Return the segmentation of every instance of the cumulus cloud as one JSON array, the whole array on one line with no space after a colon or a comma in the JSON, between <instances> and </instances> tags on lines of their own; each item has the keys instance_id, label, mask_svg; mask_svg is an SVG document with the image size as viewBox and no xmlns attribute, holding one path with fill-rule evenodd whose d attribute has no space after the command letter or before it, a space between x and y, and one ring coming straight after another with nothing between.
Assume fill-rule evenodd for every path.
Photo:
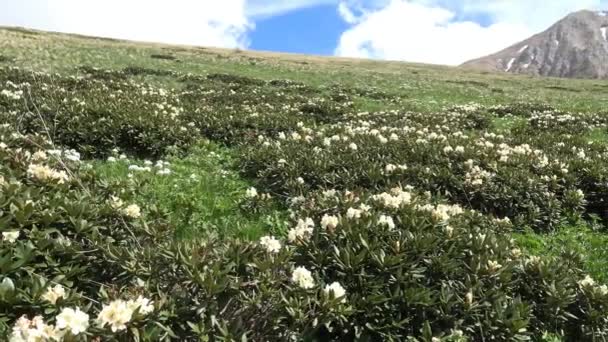
<instances>
[{"instance_id":1,"label":"cumulus cloud","mask_svg":"<svg viewBox=\"0 0 608 342\"><path fill-rule=\"evenodd\" d=\"M245 12L245 0L224 0L220 1L194 0L25 0L0 2L0 23L4 25L16 25L47 30L78 33L90 35L146 41L225 47L246 47L248 43L246 37L247 32L254 27Z\"/></svg>"},{"instance_id":2,"label":"cumulus cloud","mask_svg":"<svg viewBox=\"0 0 608 342\"><path fill-rule=\"evenodd\" d=\"M339 0L248 0L246 6L246 13L248 17L259 19L280 15L296 10L322 5L333 4L337 4Z\"/></svg>"},{"instance_id":3,"label":"cumulus cloud","mask_svg":"<svg viewBox=\"0 0 608 342\"><path fill-rule=\"evenodd\" d=\"M518 42L543 29L570 12L588 8L600 8L606 1L592 0L579 0L574 2L567 0L556 0L548 2L537 0L349 0L343 0L338 7L338 12L346 23L352 24L341 36L336 51L337 55L355 57L400 60L438 64L457 65L468 60L493 53ZM492 25L481 25L474 18L490 17ZM537 10L540 5L543 11Z\"/></svg>"}]
</instances>

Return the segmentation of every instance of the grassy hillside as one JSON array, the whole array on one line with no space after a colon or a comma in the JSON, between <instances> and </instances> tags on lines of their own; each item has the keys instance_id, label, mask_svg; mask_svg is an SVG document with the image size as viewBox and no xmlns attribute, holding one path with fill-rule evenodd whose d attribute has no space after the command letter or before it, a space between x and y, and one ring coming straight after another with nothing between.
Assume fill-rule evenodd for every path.
<instances>
[{"instance_id":1,"label":"grassy hillside","mask_svg":"<svg viewBox=\"0 0 608 342\"><path fill-rule=\"evenodd\" d=\"M148 44L8 28L0 29L0 232L0 334L19 342L37 334L44 340L156 340L459 341L505 340L598 341L608 337L608 234L608 113L604 112L608 82L589 80L566 80L490 74L438 66Z\"/></svg>"}]
</instances>

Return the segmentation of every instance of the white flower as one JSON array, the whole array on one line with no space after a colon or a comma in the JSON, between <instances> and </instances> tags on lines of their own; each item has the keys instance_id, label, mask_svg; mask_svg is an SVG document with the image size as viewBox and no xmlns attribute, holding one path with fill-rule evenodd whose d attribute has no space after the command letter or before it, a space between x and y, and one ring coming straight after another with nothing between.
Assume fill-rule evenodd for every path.
<instances>
[{"instance_id":1,"label":"white flower","mask_svg":"<svg viewBox=\"0 0 608 342\"><path fill-rule=\"evenodd\" d=\"M132 204L126 207L127 208L122 209L122 213L127 216L135 219L140 217L141 215L141 211L140 207L136 204Z\"/></svg>"},{"instance_id":2,"label":"white flower","mask_svg":"<svg viewBox=\"0 0 608 342\"><path fill-rule=\"evenodd\" d=\"M73 150L68 150L64 151L64 157L69 160L72 161L79 161L81 157L80 153L72 149Z\"/></svg>"},{"instance_id":3,"label":"white flower","mask_svg":"<svg viewBox=\"0 0 608 342\"><path fill-rule=\"evenodd\" d=\"M346 302L346 297L345 299L346 291L339 282L333 282L332 284L328 285L325 286L324 291L325 293L328 297L332 297L336 299L341 298L342 303Z\"/></svg>"},{"instance_id":4,"label":"white flower","mask_svg":"<svg viewBox=\"0 0 608 342\"><path fill-rule=\"evenodd\" d=\"M131 320L133 313L133 308L128 305L126 301L120 300L116 300L107 305L103 305L103 307L97 318L101 326L109 325L112 331L113 332L120 331L126 329L126 324Z\"/></svg>"},{"instance_id":5,"label":"white flower","mask_svg":"<svg viewBox=\"0 0 608 342\"><path fill-rule=\"evenodd\" d=\"M332 230L333 230L338 226L339 222L339 221L338 217L332 215L328 215L326 214L322 217L321 222L321 227L325 229Z\"/></svg>"},{"instance_id":6,"label":"white flower","mask_svg":"<svg viewBox=\"0 0 608 342\"><path fill-rule=\"evenodd\" d=\"M124 202L119 198L115 196L111 196L110 200L110 204L113 209L119 209L123 207L124 206Z\"/></svg>"},{"instance_id":7,"label":"white flower","mask_svg":"<svg viewBox=\"0 0 608 342\"><path fill-rule=\"evenodd\" d=\"M89 323L89 316L78 308L73 309L71 308L64 308L61 312L56 318L56 325L58 329L64 330L68 330L73 335L77 335L87 330Z\"/></svg>"},{"instance_id":8,"label":"white flower","mask_svg":"<svg viewBox=\"0 0 608 342\"><path fill-rule=\"evenodd\" d=\"M10 243L15 243L18 238L20 234L20 231L9 231L7 232L2 232L3 239L9 242Z\"/></svg>"},{"instance_id":9,"label":"white flower","mask_svg":"<svg viewBox=\"0 0 608 342\"><path fill-rule=\"evenodd\" d=\"M246 192L246 197L250 198L254 198L257 197L258 193L256 188L254 187L250 187Z\"/></svg>"},{"instance_id":10,"label":"white flower","mask_svg":"<svg viewBox=\"0 0 608 342\"><path fill-rule=\"evenodd\" d=\"M349 208L346 214L347 218L352 219L359 219L361 216L363 211L359 209L351 208Z\"/></svg>"},{"instance_id":11,"label":"white flower","mask_svg":"<svg viewBox=\"0 0 608 342\"><path fill-rule=\"evenodd\" d=\"M278 253L281 249L281 244L279 240L272 236L265 236L261 238L259 244L266 248L266 250L270 253Z\"/></svg>"},{"instance_id":12,"label":"white flower","mask_svg":"<svg viewBox=\"0 0 608 342\"><path fill-rule=\"evenodd\" d=\"M472 304L473 300L473 294L470 290L465 296L465 303L470 304L468 305Z\"/></svg>"},{"instance_id":13,"label":"white flower","mask_svg":"<svg viewBox=\"0 0 608 342\"><path fill-rule=\"evenodd\" d=\"M53 326L45 324L43 319L41 316L37 316L30 320L25 316L23 316L18 319L13 327L9 340L11 342L48 341L61 341L64 334Z\"/></svg>"},{"instance_id":14,"label":"white flower","mask_svg":"<svg viewBox=\"0 0 608 342\"><path fill-rule=\"evenodd\" d=\"M43 151L37 151L32 155L32 159L36 161L43 161L47 159L48 158L46 153Z\"/></svg>"},{"instance_id":15,"label":"white flower","mask_svg":"<svg viewBox=\"0 0 608 342\"><path fill-rule=\"evenodd\" d=\"M302 177L298 177L296 180L297 183L300 184L304 184L305 182L303 178Z\"/></svg>"},{"instance_id":16,"label":"white flower","mask_svg":"<svg viewBox=\"0 0 608 342\"><path fill-rule=\"evenodd\" d=\"M515 258L519 258L520 257L522 253L520 249L518 248L513 248L511 251L511 256Z\"/></svg>"},{"instance_id":17,"label":"white flower","mask_svg":"<svg viewBox=\"0 0 608 342\"><path fill-rule=\"evenodd\" d=\"M68 178L68 174L64 171L57 171L50 168L48 166L35 164L30 164L28 167L27 174L31 177L41 181L55 181L59 184L63 184Z\"/></svg>"},{"instance_id":18,"label":"white flower","mask_svg":"<svg viewBox=\"0 0 608 342\"><path fill-rule=\"evenodd\" d=\"M299 219L298 224L288 232L288 240L292 243L305 240L309 238L312 234L314 226L314 221L310 218L303 219L305 220Z\"/></svg>"},{"instance_id":19,"label":"white flower","mask_svg":"<svg viewBox=\"0 0 608 342\"><path fill-rule=\"evenodd\" d=\"M389 164L385 166L385 173L389 174L396 170L397 168L397 166L392 164Z\"/></svg>"},{"instance_id":20,"label":"white flower","mask_svg":"<svg viewBox=\"0 0 608 342\"><path fill-rule=\"evenodd\" d=\"M510 221L509 217L505 217L501 219L495 219L496 222L500 224L511 224L511 219Z\"/></svg>"},{"instance_id":21,"label":"white flower","mask_svg":"<svg viewBox=\"0 0 608 342\"><path fill-rule=\"evenodd\" d=\"M140 314L145 315L146 315L154 311L154 309L153 302L149 299L144 297L140 295L136 300L129 300L127 303L128 308L134 312L137 310Z\"/></svg>"},{"instance_id":22,"label":"white flower","mask_svg":"<svg viewBox=\"0 0 608 342\"><path fill-rule=\"evenodd\" d=\"M389 229L393 229L395 228L395 224L392 217L385 215L381 215L378 220L378 224L383 226L387 226Z\"/></svg>"},{"instance_id":23,"label":"white flower","mask_svg":"<svg viewBox=\"0 0 608 342\"><path fill-rule=\"evenodd\" d=\"M322 193L324 198L328 198L335 197L337 192L335 189L329 189L331 190L326 190Z\"/></svg>"},{"instance_id":24,"label":"white flower","mask_svg":"<svg viewBox=\"0 0 608 342\"><path fill-rule=\"evenodd\" d=\"M581 287L591 287L595 285L595 282L593 278L588 275L582 280L581 280L578 282Z\"/></svg>"},{"instance_id":25,"label":"white flower","mask_svg":"<svg viewBox=\"0 0 608 342\"><path fill-rule=\"evenodd\" d=\"M492 272L493 272L501 268L503 266L496 261L490 260L487 263L488 270Z\"/></svg>"},{"instance_id":26,"label":"white flower","mask_svg":"<svg viewBox=\"0 0 608 342\"><path fill-rule=\"evenodd\" d=\"M107 161L110 162L116 162L117 160L115 157L111 156L107 158Z\"/></svg>"},{"instance_id":27,"label":"white flower","mask_svg":"<svg viewBox=\"0 0 608 342\"><path fill-rule=\"evenodd\" d=\"M351 143L350 142L349 147L352 151L357 151L358 147L355 143Z\"/></svg>"},{"instance_id":28,"label":"white flower","mask_svg":"<svg viewBox=\"0 0 608 342\"><path fill-rule=\"evenodd\" d=\"M53 287L48 287L46 293L41 296L41 298L49 302L54 305L60 297L61 298L65 298L66 291L65 290L63 286L59 284L58 284Z\"/></svg>"},{"instance_id":29,"label":"white flower","mask_svg":"<svg viewBox=\"0 0 608 342\"><path fill-rule=\"evenodd\" d=\"M306 267L299 266L293 271L292 276L292 281L299 286L304 289L309 289L315 286L314 280L310 271L305 268Z\"/></svg>"}]
</instances>

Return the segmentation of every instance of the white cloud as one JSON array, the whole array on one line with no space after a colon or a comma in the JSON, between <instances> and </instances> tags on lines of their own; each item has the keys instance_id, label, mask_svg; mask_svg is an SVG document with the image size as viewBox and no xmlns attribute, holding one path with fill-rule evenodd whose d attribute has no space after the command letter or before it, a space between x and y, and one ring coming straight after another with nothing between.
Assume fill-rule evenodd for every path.
<instances>
[{"instance_id":1,"label":"white cloud","mask_svg":"<svg viewBox=\"0 0 608 342\"><path fill-rule=\"evenodd\" d=\"M540 0L386 0L344 0L340 3L338 11L344 20L352 26L341 35L335 54L342 56L399 60L428 63L456 65L468 60L497 52L542 30L570 12L582 9L600 8L608 2L604 0L554 0L550 1ZM482 15L491 18L493 25L483 26L473 21L461 18L474 18ZM360 13L357 17L354 13L353 7Z\"/></svg>"},{"instance_id":2,"label":"white cloud","mask_svg":"<svg viewBox=\"0 0 608 342\"><path fill-rule=\"evenodd\" d=\"M553 0L549 1L539 0L511 0L507 1L495 0L457 0L456 4L461 3L462 10L466 12L486 13L491 15L495 20L512 23L518 23L523 24L535 31L540 31L545 29L552 24L569 13L572 12L585 9L599 9L603 6L607 5L608 1L602 0Z\"/></svg>"},{"instance_id":3,"label":"white cloud","mask_svg":"<svg viewBox=\"0 0 608 342\"><path fill-rule=\"evenodd\" d=\"M247 47L246 33L254 27L245 14L245 0L96 0L21 0L17 1L0 1L0 25L16 25L34 28L99 36L158 42L226 47Z\"/></svg>"},{"instance_id":4,"label":"white cloud","mask_svg":"<svg viewBox=\"0 0 608 342\"><path fill-rule=\"evenodd\" d=\"M523 25L500 23L485 27L471 21L453 22L455 14L441 7L428 6L403 0L393 0L386 7L367 13L360 17L355 25L341 35L336 54L342 56L399 60L438 64L456 65L470 59L497 51L528 36L531 32ZM345 18L352 21L353 18Z\"/></svg>"},{"instance_id":5,"label":"white cloud","mask_svg":"<svg viewBox=\"0 0 608 342\"><path fill-rule=\"evenodd\" d=\"M337 4L339 0L247 0L246 12L247 16L254 18L263 18L280 15L292 11L305 8L308 8L320 5Z\"/></svg>"}]
</instances>

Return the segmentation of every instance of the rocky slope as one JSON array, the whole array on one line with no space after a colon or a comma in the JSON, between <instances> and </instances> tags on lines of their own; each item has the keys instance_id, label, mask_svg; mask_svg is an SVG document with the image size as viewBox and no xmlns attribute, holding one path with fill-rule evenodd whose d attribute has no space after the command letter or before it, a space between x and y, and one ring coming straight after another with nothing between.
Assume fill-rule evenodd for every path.
<instances>
[{"instance_id":1,"label":"rocky slope","mask_svg":"<svg viewBox=\"0 0 608 342\"><path fill-rule=\"evenodd\" d=\"M530 38L492 55L466 62L461 66L494 71L500 71L533 75L578 78L592 78L603 79L608 78L608 12L585 11L574 12L562 19L545 31L535 35Z\"/></svg>"}]
</instances>

